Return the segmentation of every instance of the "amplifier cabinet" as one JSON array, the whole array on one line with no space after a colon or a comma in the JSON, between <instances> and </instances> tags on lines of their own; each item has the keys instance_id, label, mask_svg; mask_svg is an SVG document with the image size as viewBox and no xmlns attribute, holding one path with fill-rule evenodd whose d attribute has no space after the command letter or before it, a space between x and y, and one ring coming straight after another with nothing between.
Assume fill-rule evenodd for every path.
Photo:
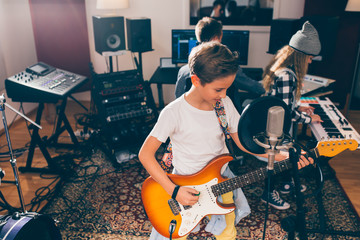
<instances>
[{"instance_id":1,"label":"amplifier cabinet","mask_svg":"<svg viewBox=\"0 0 360 240\"><path fill-rule=\"evenodd\" d=\"M153 127L157 119L158 115L149 83L143 81L137 70L129 70L119 72L100 74L92 73L93 80L92 95L95 105L97 114L102 126L102 131L108 149L113 158L115 152L124 149L141 145Z\"/></svg>"}]
</instances>

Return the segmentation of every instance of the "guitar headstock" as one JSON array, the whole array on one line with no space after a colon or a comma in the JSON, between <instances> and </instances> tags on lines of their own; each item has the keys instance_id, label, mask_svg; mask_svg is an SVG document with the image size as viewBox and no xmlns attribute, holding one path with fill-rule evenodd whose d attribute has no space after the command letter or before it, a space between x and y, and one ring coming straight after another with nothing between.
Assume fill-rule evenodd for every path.
<instances>
[{"instance_id":1,"label":"guitar headstock","mask_svg":"<svg viewBox=\"0 0 360 240\"><path fill-rule=\"evenodd\" d=\"M318 142L316 149L317 149L319 157L320 156L332 157L347 149L354 150L356 150L358 146L358 142L356 140L352 139L341 139L343 140L338 140L322 141Z\"/></svg>"}]
</instances>

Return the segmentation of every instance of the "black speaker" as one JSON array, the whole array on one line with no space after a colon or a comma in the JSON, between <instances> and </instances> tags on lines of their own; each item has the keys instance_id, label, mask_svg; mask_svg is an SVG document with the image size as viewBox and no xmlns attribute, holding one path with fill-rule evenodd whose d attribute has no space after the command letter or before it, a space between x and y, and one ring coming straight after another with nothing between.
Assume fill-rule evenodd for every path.
<instances>
[{"instance_id":1,"label":"black speaker","mask_svg":"<svg viewBox=\"0 0 360 240\"><path fill-rule=\"evenodd\" d=\"M128 50L130 50L133 52L143 52L152 51L151 30L151 20L148 18L127 18L126 20L127 34Z\"/></svg>"},{"instance_id":2,"label":"black speaker","mask_svg":"<svg viewBox=\"0 0 360 240\"><path fill-rule=\"evenodd\" d=\"M269 47L268 53L274 54L280 49L284 46L288 44L293 34L294 34L299 30L301 29L300 23L300 19L274 19L271 23L271 25Z\"/></svg>"},{"instance_id":3,"label":"black speaker","mask_svg":"<svg viewBox=\"0 0 360 240\"><path fill-rule=\"evenodd\" d=\"M124 26L124 18L119 16L113 17L93 16L93 27L94 31L95 49L97 52L101 54L108 51L113 52L126 49L125 39Z\"/></svg>"}]
</instances>

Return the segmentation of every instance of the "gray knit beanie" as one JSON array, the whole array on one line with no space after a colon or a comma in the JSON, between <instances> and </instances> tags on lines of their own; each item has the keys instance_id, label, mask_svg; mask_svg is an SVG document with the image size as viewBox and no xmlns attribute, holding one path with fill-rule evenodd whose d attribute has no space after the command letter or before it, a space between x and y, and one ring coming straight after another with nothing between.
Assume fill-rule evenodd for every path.
<instances>
[{"instance_id":1,"label":"gray knit beanie","mask_svg":"<svg viewBox=\"0 0 360 240\"><path fill-rule=\"evenodd\" d=\"M319 38L319 36L317 30L313 27L315 26L311 25L309 21L306 21L303 25L301 30L297 31L292 37L290 40L289 45L290 46L295 49L308 55L313 55L315 56L319 54L321 50L321 44Z\"/></svg>"}]
</instances>

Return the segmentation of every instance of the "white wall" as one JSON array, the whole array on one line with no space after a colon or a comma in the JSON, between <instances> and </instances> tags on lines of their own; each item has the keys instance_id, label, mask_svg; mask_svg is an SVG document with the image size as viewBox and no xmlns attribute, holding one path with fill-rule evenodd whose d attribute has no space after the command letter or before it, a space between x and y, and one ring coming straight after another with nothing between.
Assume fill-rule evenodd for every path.
<instances>
[{"instance_id":1,"label":"white wall","mask_svg":"<svg viewBox=\"0 0 360 240\"><path fill-rule=\"evenodd\" d=\"M300 18L303 16L304 10L305 0L274 0L274 19L279 18Z\"/></svg>"},{"instance_id":2,"label":"white wall","mask_svg":"<svg viewBox=\"0 0 360 240\"><path fill-rule=\"evenodd\" d=\"M152 46L155 51L143 53L143 71L145 80L149 80L156 69L159 65L160 57L171 57L171 29L192 29L195 27L189 25L189 0L130 0L130 6L128 9L112 10L98 10L95 6L97 1L91 0L86 0L86 3L91 60L97 73L102 73L106 71L106 67L105 58L95 52L92 21L92 16L97 15L115 14L119 16L130 17L146 17L151 18ZM224 29L246 30L250 30L249 58L247 67L257 67L264 68L273 56L266 53L268 49L270 27L258 26L224 26ZM274 9L274 18L297 18L303 16L304 0L274 0L274 7L279 9ZM130 53L118 57L120 69L125 70L134 68ZM168 103L174 99L174 85L163 85L165 103ZM152 85L155 100L157 103L157 89Z\"/></svg>"},{"instance_id":3,"label":"white wall","mask_svg":"<svg viewBox=\"0 0 360 240\"><path fill-rule=\"evenodd\" d=\"M0 94L5 93L4 86L4 81L6 78L22 71L27 67L37 62L35 44L32 26L28 0L18 0L14 1L6 0L1 0L0 3L0 79ZM34 109L38 105L33 103L24 103L23 105L26 113ZM15 113L7 108L5 108L6 117L9 124L15 115ZM7 102L17 110L21 104L11 102L11 99L6 98ZM0 129L3 129L3 125L0 123Z\"/></svg>"},{"instance_id":4,"label":"white wall","mask_svg":"<svg viewBox=\"0 0 360 240\"><path fill-rule=\"evenodd\" d=\"M171 29L186 29L195 27L189 25L189 0L130 0L130 8L115 11L96 9L96 0L85 0L86 4L91 60L97 73L102 73L106 71L105 58L95 52L92 22L92 16L96 15L115 14L119 16L130 17L147 17L151 19L152 35L152 46L155 51L143 53L143 71L145 80L149 80L159 64L160 57L171 57ZM37 58L35 48L35 43L33 34L28 0L0 0L0 76L1 80L13 75L23 70L27 67L37 62ZM266 53L268 49L270 27L230 26L224 26L224 29L251 30L250 36L249 57L247 67L265 67L272 56ZM298 18L303 15L304 3L305 0L274 0L274 18ZM126 70L135 68L130 52L126 54L118 57L120 70ZM174 99L174 85L163 85L165 102L168 103ZM82 93L74 95L78 100L90 99L90 93ZM35 109L37 104L24 103L26 112ZM12 119L14 115L10 110L6 110L8 122ZM157 90L153 85L152 87L155 99L157 102ZM19 103L11 103L10 99L7 99L10 104L18 109ZM5 91L0 86L0 93Z\"/></svg>"}]
</instances>

